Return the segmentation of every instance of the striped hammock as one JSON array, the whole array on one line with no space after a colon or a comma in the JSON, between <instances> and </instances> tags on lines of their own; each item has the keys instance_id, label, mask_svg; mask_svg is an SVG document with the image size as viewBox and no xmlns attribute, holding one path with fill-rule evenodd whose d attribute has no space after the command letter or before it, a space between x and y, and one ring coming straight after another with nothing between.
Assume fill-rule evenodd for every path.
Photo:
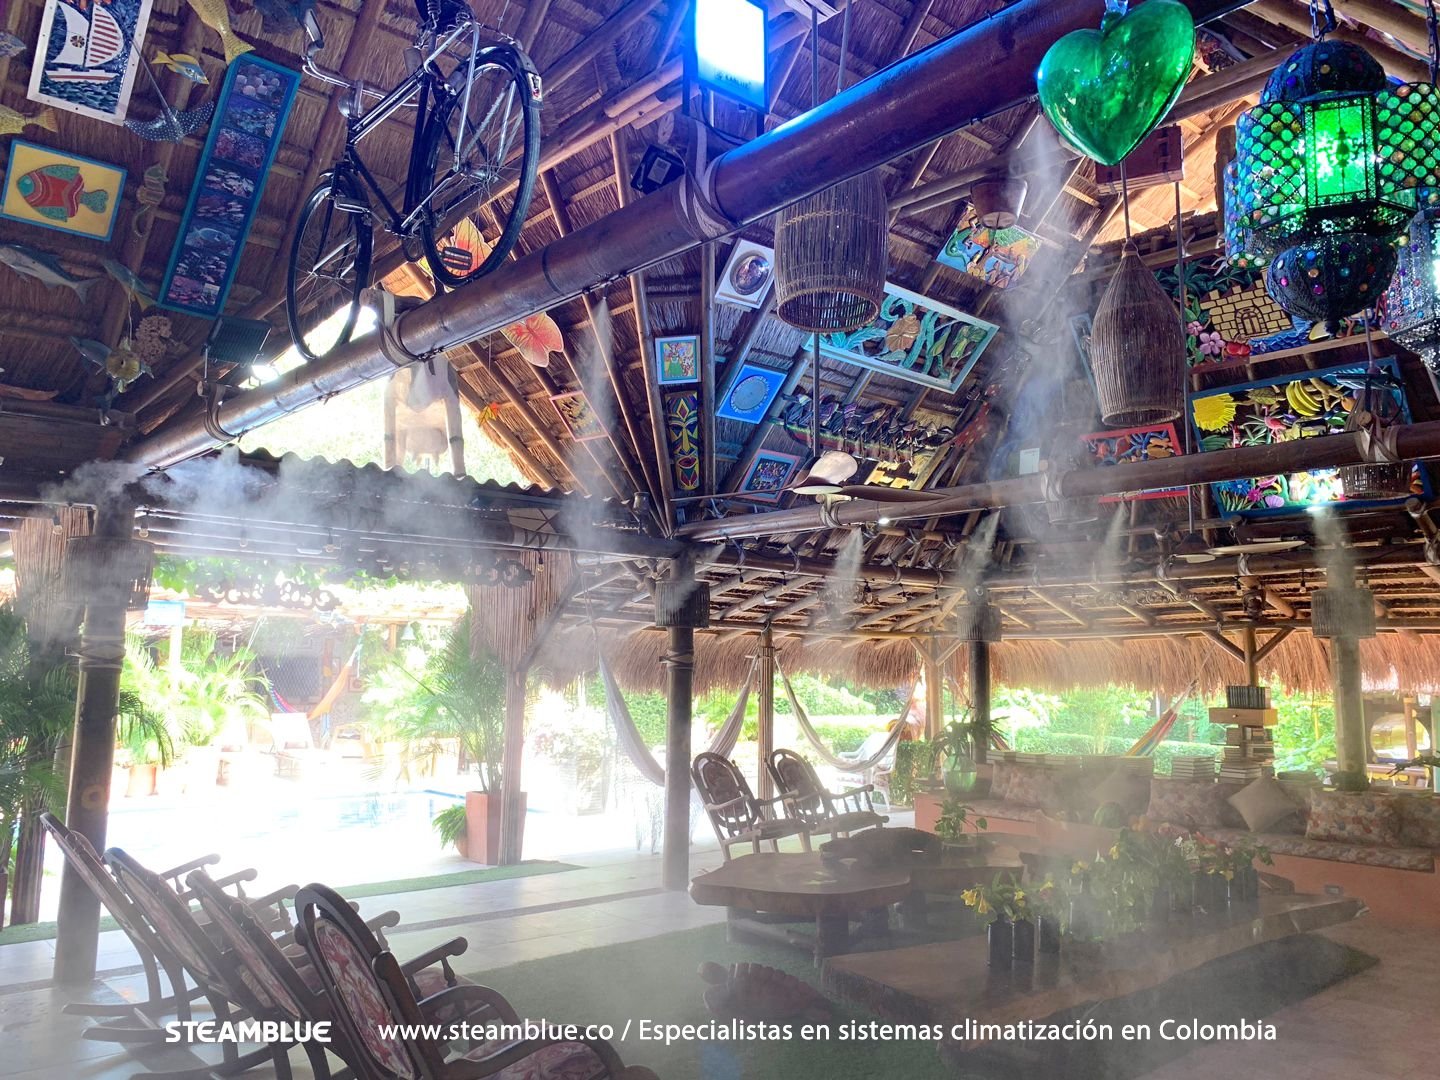
<instances>
[{"instance_id":1,"label":"striped hammock","mask_svg":"<svg viewBox=\"0 0 1440 1080\"><path fill-rule=\"evenodd\" d=\"M1196 688L1198 679L1192 681L1182 693L1176 698L1150 729L1142 735L1132 747L1127 750L1124 756L1131 757L1150 756L1171 731L1178 717L1178 709Z\"/></svg>"}]
</instances>

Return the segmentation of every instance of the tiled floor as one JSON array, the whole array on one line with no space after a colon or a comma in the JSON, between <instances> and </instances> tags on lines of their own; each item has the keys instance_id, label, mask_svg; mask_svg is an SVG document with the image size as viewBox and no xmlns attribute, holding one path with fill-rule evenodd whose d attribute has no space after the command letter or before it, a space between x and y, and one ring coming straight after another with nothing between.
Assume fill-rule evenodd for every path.
<instances>
[{"instance_id":1,"label":"tiled floor","mask_svg":"<svg viewBox=\"0 0 1440 1080\"><path fill-rule=\"evenodd\" d=\"M474 976L508 964L710 924L723 919L723 910L696 907L684 894L661 891L657 858L631 856L589 859L583 869L565 873L374 898L360 903L366 914L395 907L402 915L402 926L388 933L398 954L409 955L459 935L468 939L469 949L456 963L457 971ZM1329 932L1332 938L1381 958L1375 967L1269 1018L1279 1032L1276 1042L1205 1046L1149 1075L1154 1080L1213 1080L1218 1076L1263 1075L1274 1080L1323 1080L1330 1077L1404 1080L1433 1073L1433 1052L1424 1033L1432 1029L1440 993L1440 934L1389 930L1363 920ZM180 1047L122 1051L113 1044L79 1038L89 1021L59 1012L68 995L48 987L53 941L0 947L0 1076L64 1080L118 1080L151 1070L194 1068L201 1059ZM103 982L88 998L116 998L137 992L142 980L134 972L135 956L118 931L103 935L100 958ZM718 853L701 849L691 859L696 871L718 864ZM270 1080L275 1070L267 1063L245 1075ZM298 1052L292 1056L297 1078L311 1077Z\"/></svg>"}]
</instances>

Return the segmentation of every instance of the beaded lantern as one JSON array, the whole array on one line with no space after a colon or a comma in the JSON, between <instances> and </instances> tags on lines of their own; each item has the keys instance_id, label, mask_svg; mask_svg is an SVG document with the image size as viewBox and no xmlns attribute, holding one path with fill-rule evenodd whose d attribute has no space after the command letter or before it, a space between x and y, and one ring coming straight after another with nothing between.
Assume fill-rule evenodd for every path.
<instances>
[{"instance_id":1,"label":"beaded lantern","mask_svg":"<svg viewBox=\"0 0 1440 1080\"><path fill-rule=\"evenodd\" d=\"M1257 106L1242 115L1237 125L1237 156L1226 169L1225 242L1231 263L1242 266L1269 265L1267 291L1288 313L1336 329L1340 320L1375 304L1395 271L1395 246L1417 209L1417 191L1440 183L1440 148L1434 139L1440 127L1440 90L1430 84L1389 85L1381 67L1363 48L1344 42L1323 40L1301 48L1274 71Z\"/></svg>"},{"instance_id":2,"label":"beaded lantern","mask_svg":"<svg viewBox=\"0 0 1440 1080\"><path fill-rule=\"evenodd\" d=\"M1432 189L1422 193L1422 211L1412 220L1407 242L1400 250L1396 274L1386 295L1382 327L1391 339L1417 353L1430 370L1440 376L1440 192Z\"/></svg>"}]
</instances>

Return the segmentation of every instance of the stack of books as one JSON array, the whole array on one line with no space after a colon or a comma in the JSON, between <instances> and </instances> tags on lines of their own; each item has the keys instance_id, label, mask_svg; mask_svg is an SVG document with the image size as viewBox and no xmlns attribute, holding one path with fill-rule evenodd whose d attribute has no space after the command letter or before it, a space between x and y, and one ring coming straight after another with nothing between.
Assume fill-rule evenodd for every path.
<instances>
[{"instance_id":1,"label":"stack of books","mask_svg":"<svg viewBox=\"0 0 1440 1080\"><path fill-rule=\"evenodd\" d=\"M1223 762L1219 771L1219 778L1223 781L1238 781L1249 782L1259 779L1264 773L1262 765L1258 762L1242 758L1232 759L1228 758ZM1231 748L1227 747L1227 755Z\"/></svg>"},{"instance_id":2,"label":"stack of books","mask_svg":"<svg viewBox=\"0 0 1440 1080\"><path fill-rule=\"evenodd\" d=\"M1172 759L1171 775L1173 779L1180 779L1196 781L1213 781L1216 774L1215 759L1208 756L1178 756Z\"/></svg>"},{"instance_id":3,"label":"stack of books","mask_svg":"<svg viewBox=\"0 0 1440 1080\"><path fill-rule=\"evenodd\" d=\"M1227 706L1231 709L1268 709L1270 705L1268 688L1263 686L1239 685L1241 686L1227 686L1226 690L1227 700Z\"/></svg>"}]
</instances>

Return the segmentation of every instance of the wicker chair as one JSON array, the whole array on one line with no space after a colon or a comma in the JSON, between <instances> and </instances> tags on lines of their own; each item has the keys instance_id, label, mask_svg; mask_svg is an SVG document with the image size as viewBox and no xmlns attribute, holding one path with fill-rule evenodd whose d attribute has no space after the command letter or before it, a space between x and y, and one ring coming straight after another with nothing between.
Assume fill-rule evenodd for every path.
<instances>
[{"instance_id":1,"label":"wicker chair","mask_svg":"<svg viewBox=\"0 0 1440 1080\"><path fill-rule=\"evenodd\" d=\"M730 848L737 844L751 844L755 853L759 853L761 842L769 842L775 851L779 851L778 840L790 836L798 836L805 851L810 851L809 831L805 821L792 817L776 817L774 810L775 804L783 804L789 796L782 795L770 800L760 800L755 797L743 775L733 762L721 755L706 751L696 756L692 764L692 776L726 861L731 858Z\"/></svg>"},{"instance_id":2,"label":"wicker chair","mask_svg":"<svg viewBox=\"0 0 1440 1080\"><path fill-rule=\"evenodd\" d=\"M889 818L876 812L871 797L874 787L872 783L833 794L824 788L811 764L791 749L774 750L766 764L778 790L790 797L785 803L787 814L805 823L807 830L813 835L847 836L853 832L884 825Z\"/></svg>"},{"instance_id":3,"label":"wicker chair","mask_svg":"<svg viewBox=\"0 0 1440 1080\"><path fill-rule=\"evenodd\" d=\"M451 1046L456 1040L424 1037L424 1026L462 1016L469 1025L520 1025L520 1019L508 1001L494 989L464 982L420 1000L400 964L337 893L323 885L313 884L301 889L296 899L302 939L334 1014L355 1052L354 1072L358 1080L467 1080L501 1074L545 1080L656 1080L653 1073L641 1067L625 1067L611 1045L602 1040L479 1040L457 1057ZM381 1026L410 1025L411 1034L390 1039L381 1038ZM505 1070L524 1063L512 1073Z\"/></svg>"}]
</instances>

